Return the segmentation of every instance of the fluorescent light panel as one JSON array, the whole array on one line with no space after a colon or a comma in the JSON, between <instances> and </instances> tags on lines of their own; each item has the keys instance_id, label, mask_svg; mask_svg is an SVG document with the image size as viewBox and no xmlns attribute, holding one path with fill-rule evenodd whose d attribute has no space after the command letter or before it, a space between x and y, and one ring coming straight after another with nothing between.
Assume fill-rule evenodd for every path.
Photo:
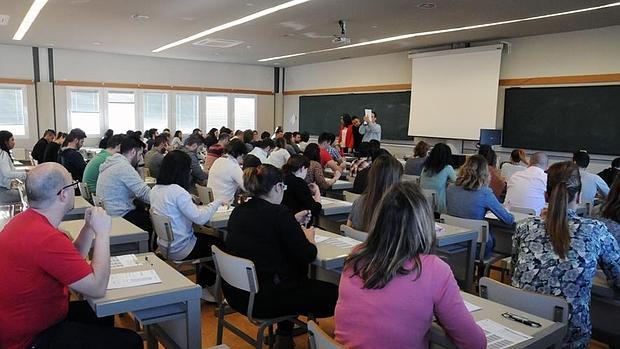
<instances>
[{"instance_id":1,"label":"fluorescent light panel","mask_svg":"<svg viewBox=\"0 0 620 349\"><path fill-rule=\"evenodd\" d=\"M22 40L25 35L35 20L42 9L46 4L49 0L35 0L26 14L20 25L17 30L12 39L15 40Z\"/></svg>"},{"instance_id":2,"label":"fluorescent light panel","mask_svg":"<svg viewBox=\"0 0 620 349\"><path fill-rule=\"evenodd\" d=\"M326 52L376 44L412 38L461 31L483 28L516 23L543 19L587 12L620 6L620 2L615 2L609 4L586 8L556 13L524 18L474 25L445 29L407 34L379 39L353 44L337 47L306 52L292 54L275 57L260 59L259 62L265 62L284 59L306 55Z\"/></svg>"},{"instance_id":3,"label":"fluorescent light panel","mask_svg":"<svg viewBox=\"0 0 620 349\"><path fill-rule=\"evenodd\" d=\"M259 18L309 1L311 0L293 0L252 14L235 20L209 29L158 48L152 51L155 53L190 42L208 35L245 23Z\"/></svg>"}]
</instances>

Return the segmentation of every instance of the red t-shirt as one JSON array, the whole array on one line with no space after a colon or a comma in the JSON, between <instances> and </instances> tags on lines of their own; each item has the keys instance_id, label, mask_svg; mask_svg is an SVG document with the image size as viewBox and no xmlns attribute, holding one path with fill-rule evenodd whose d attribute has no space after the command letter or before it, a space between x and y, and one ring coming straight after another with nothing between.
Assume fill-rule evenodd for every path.
<instances>
[{"instance_id":1,"label":"red t-shirt","mask_svg":"<svg viewBox=\"0 0 620 349\"><path fill-rule=\"evenodd\" d=\"M331 156L327 150L321 147L320 148L320 163L322 167L325 167L328 162L332 160L333 160Z\"/></svg>"},{"instance_id":2,"label":"red t-shirt","mask_svg":"<svg viewBox=\"0 0 620 349\"><path fill-rule=\"evenodd\" d=\"M65 318L68 310L68 285L80 280L92 272L92 268L79 253L67 235L52 226L46 218L31 208L11 219L0 233L0 296L0 347L9 349L26 348L39 333Z\"/></svg>"}]
</instances>

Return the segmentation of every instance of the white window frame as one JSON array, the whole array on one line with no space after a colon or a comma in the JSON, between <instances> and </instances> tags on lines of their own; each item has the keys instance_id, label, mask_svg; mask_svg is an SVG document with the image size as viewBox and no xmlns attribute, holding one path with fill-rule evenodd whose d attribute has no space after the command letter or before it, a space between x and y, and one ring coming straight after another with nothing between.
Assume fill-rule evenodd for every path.
<instances>
[{"instance_id":1,"label":"white window frame","mask_svg":"<svg viewBox=\"0 0 620 349\"><path fill-rule=\"evenodd\" d=\"M144 94L147 93L162 93L166 95L166 127L170 129L172 133L174 133L173 128L176 122L176 110L174 103L176 101L176 97L170 97L175 95L174 91L168 90L142 89L139 90L140 96L139 106L138 108L139 114L136 115L137 118L136 127L141 127L137 129L143 132L146 131L144 109L145 111ZM158 129L158 132L161 133L164 129ZM174 115L174 118L171 116ZM174 107L175 109L171 109Z\"/></svg>"},{"instance_id":2,"label":"white window frame","mask_svg":"<svg viewBox=\"0 0 620 349\"><path fill-rule=\"evenodd\" d=\"M254 129L257 129L258 107L258 96L256 95L242 94L230 94L229 97L229 107L232 108L232 114L231 112L232 117L232 120L229 114L229 122L234 128L235 124L234 122L235 116L234 100L236 97L243 98L253 98L254 100ZM231 128L231 129L234 133L236 130ZM243 131L245 130L240 130Z\"/></svg>"},{"instance_id":3,"label":"white window frame","mask_svg":"<svg viewBox=\"0 0 620 349\"><path fill-rule=\"evenodd\" d=\"M104 104L103 111L103 123L100 122L100 136L104 134L109 128L109 110L108 106L109 100L109 93L133 93L134 97L134 123L135 127L134 131L139 129L138 118L139 120L138 96L138 90L133 89L113 88L103 88L99 95L103 95ZM124 133L128 130L122 130L121 133ZM101 107L100 112L101 114Z\"/></svg>"},{"instance_id":4,"label":"white window frame","mask_svg":"<svg viewBox=\"0 0 620 349\"><path fill-rule=\"evenodd\" d=\"M30 122L28 108L28 86L20 84L0 84L0 87L4 88L15 89L22 89L22 99L24 114L24 129L25 135L18 135L14 134L14 139L28 139L31 137L29 136ZM38 140L38 135L34 137Z\"/></svg>"},{"instance_id":5,"label":"white window frame","mask_svg":"<svg viewBox=\"0 0 620 349\"><path fill-rule=\"evenodd\" d=\"M174 101L174 124L175 128L174 131L170 128L172 133L176 132L179 128L177 121L177 96L182 95L188 95L197 97L197 113L196 117L197 125L193 128L201 128L202 130L201 123L202 116L201 109L201 99L206 99L201 92L196 92L188 91L186 92L175 92L173 97ZM205 121L206 119L206 109L205 111ZM188 133L191 134L191 129ZM170 126L170 121L169 124Z\"/></svg>"},{"instance_id":6,"label":"white window frame","mask_svg":"<svg viewBox=\"0 0 620 349\"><path fill-rule=\"evenodd\" d=\"M72 108L71 96L72 92L77 91L95 91L98 93L99 105L99 134L87 134L87 138L100 137L103 132L105 132L105 129L103 129L107 123L105 111L107 107L107 94L104 99L103 88L79 87L71 87L67 89L66 98L67 103L66 107L67 111L66 116L67 120L67 132L74 128L72 124L71 111L72 113L71 106Z\"/></svg>"},{"instance_id":7,"label":"white window frame","mask_svg":"<svg viewBox=\"0 0 620 349\"><path fill-rule=\"evenodd\" d=\"M203 101L204 101L205 105L204 115L200 116L203 118L205 127L205 132L208 132L211 127L207 126L206 98L209 97L227 97L227 125L225 125L228 128L230 128L230 125L234 125L234 112L233 114L234 106L234 99L231 99L230 94L218 93L204 93L202 97ZM224 125L219 125L220 129Z\"/></svg>"}]
</instances>

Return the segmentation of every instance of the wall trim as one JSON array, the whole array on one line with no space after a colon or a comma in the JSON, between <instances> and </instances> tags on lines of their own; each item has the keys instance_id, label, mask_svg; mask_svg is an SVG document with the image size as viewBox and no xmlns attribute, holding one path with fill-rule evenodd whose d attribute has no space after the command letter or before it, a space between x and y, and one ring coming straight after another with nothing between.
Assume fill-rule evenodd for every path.
<instances>
[{"instance_id":1,"label":"wall trim","mask_svg":"<svg viewBox=\"0 0 620 349\"><path fill-rule=\"evenodd\" d=\"M620 73L612 73L608 74L579 75L569 76L560 76L538 77L499 79L499 86L517 86L540 85L553 85L576 84L603 83L613 83L620 82ZM347 87L313 89L284 91L284 95L303 95L324 94L347 93L385 91L407 91L411 90L411 84L391 84L389 85L351 86Z\"/></svg>"},{"instance_id":2,"label":"wall trim","mask_svg":"<svg viewBox=\"0 0 620 349\"><path fill-rule=\"evenodd\" d=\"M134 83L97 82L89 81L79 81L58 80L54 81L56 86L94 87L101 88L101 87L110 88L144 89L162 90L183 91L206 92L241 94L273 95L273 91L255 90L244 89L226 88L204 87L191 86L169 85L144 84Z\"/></svg>"},{"instance_id":3,"label":"wall trim","mask_svg":"<svg viewBox=\"0 0 620 349\"><path fill-rule=\"evenodd\" d=\"M34 80L30 79L22 79L4 78L0 78L0 83L5 84L11 84L30 85L34 85Z\"/></svg>"}]
</instances>

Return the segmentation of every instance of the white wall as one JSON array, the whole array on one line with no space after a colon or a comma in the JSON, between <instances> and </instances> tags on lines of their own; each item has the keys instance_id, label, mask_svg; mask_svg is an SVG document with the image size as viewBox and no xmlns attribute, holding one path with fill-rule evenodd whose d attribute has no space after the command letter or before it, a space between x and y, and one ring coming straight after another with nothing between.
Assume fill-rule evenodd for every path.
<instances>
[{"instance_id":1,"label":"white wall","mask_svg":"<svg viewBox=\"0 0 620 349\"><path fill-rule=\"evenodd\" d=\"M262 66L206 62L124 55L61 49L54 49L54 74L57 81L65 80L76 81L155 84L269 91L273 91L273 68ZM34 85L28 88L28 112L31 120L29 127L30 133L27 139L17 139L17 147L30 149L39 137L36 127L38 121L40 130L56 125L58 130L68 130L66 94L68 87L58 86L52 91L51 84L44 82L48 76L47 49L40 49L42 82L37 85L39 100L39 115L37 121ZM32 54L32 48L24 46L0 45L0 78L25 79L33 79L34 73ZM274 95L257 95L257 130L272 130L274 126ZM89 145L96 143L95 139L87 141ZM57 115L54 121L54 109ZM54 91L55 98L51 98Z\"/></svg>"},{"instance_id":2,"label":"white wall","mask_svg":"<svg viewBox=\"0 0 620 349\"><path fill-rule=\"evenodd\" d=\"M511 39L504 40L511 43L510 54L503 54L501 66L500 79L536 77L620 73L620 25L605 28ZM406 51L399 53L305 65L287 68L286 75L285 91L324 88L411 83L411 62ZM293 114L299 116L299 95L285 95L284 100L284 119ZM503 120L503 103L504 89L500 88L498 99L498 109L497 126L501 127ZM468 152L473 150L472 142L466 142L463 147L460 140L446 140L460 151ZM411 147L395 146L390 149L398 155L410 154ZM611 157L599 156L606 167ZM567 154L553 153L557 159L565 159ZM594 167L604 166L599 162L593 162ZM294 129L298 124L288 126Z\"/></svg>"}]
</instances>

